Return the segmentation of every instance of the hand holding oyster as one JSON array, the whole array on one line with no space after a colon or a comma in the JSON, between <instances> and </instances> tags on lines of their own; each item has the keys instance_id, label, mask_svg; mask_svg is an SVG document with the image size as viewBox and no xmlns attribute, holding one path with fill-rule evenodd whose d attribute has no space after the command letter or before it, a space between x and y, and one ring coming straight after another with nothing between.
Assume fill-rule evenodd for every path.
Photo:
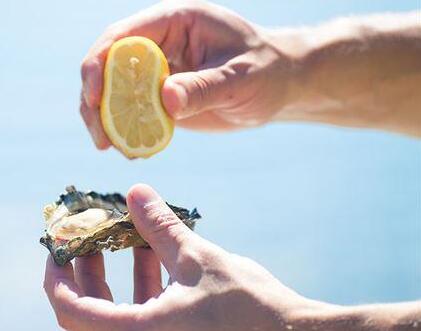
<instances>
[{"instance_id":1,"label":"hand holding oyster","mask_svg":"<svg viewBox=\"0 0 421 331\"><path fill-rule=\"evenodd\" d=\"M77 191L74 186L67 186L65 194L61 194L57 202L44 206L44 217L46 221L45 235L40 239L40 243L48 248L57 264L64 265L75 257L95 254L105 249L113 251L130 247L148 247L147 243L137 232L128 212L125 197L118 193L110 194L100 194L92 191L86 192ZM193 229L196 221L201 217L196 209L190 210L167 204L189 229Z\"/></svg>"}]
</instances>

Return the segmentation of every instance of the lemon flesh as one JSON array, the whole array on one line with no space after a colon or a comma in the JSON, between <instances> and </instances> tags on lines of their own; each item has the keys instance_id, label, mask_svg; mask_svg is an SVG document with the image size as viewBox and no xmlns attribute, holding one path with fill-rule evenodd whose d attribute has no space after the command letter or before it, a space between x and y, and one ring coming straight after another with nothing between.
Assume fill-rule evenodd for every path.
<instances>
[{"instance_id":1,"label":"lemon flesh","mask_svg":"<svg viewBox=\"0 0 421 331\"><path fill-rule=\"evenodd\" d=\"M162 104L160 93L163 82L169 74L169 69L167 61L160 48L152 41L143 37L128 37L115 42L109 50L105 66L103 92L100 111L102 124L106 133L112 144L126 156L131 159L140 157L145 158L152 156L165 148L171 140L174 128L173 122L166 112Z\"/></svg>"}]
</instances>

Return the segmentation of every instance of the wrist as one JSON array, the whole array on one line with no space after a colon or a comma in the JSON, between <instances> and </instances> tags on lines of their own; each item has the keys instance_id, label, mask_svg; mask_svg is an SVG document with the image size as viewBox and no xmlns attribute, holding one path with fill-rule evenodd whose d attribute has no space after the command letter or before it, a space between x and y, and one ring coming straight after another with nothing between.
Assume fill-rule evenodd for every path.
<instances>
[{"instance_id":1,"label":"wrist","mask_svg":"<svg viewBox=\"0 0 421 331\"><path fill-rule=\"evenodd\" d=\"M300 98L301 90L299 82L303 71L303 59L311 52L310 47L305 37L305 29L295 29L291 28L275 29L270 29L258 27L257 30L264 47L265 55L259 57L266 60L264 78L267 82L265 86L270 92L271 97L268 101L272 110L272 120L279 120L279 116Z\"/></svg>"},{"instance_id":2,"label":"wrist","mask_svg":"<svg viewBox=\"0 0 421 331\"><path fill-rule=\"evenodd\" d=\"M283 104L274 119L280 121L295 121L322 122L334 124L341 123L342 119L346 115L342 107L346 101L346 96L350 95L350 90L359 84L344 84L348 80L358 80L358 73L349 72L353 56L351 54L358 52L360 48L366 47L367 29L351 19L340 19L318 26L310 27L284 28L270 31L273 43L280 54L285 54L289 59L288 92Z\"/></svg>"},{"instance_id":3,"label":"wrist","mask_svg":"<svg viewBox=\"0 0 421 331\"><path fill-rule=\"evenodd\" d=\"M395 331L415 329L421 325L420 313L421 305L419 302L412 302L396 304L353 306L341 306L322 303L313 301L312 305L307 305L306 309L299 309L289 316L288 323L293 330L300 331L310 330L317 331Z\"/></svg>"},{"instance_id":4,"label":"wrist","mask_svg":"<svg viewBox=\"0 0 421 331\"><path fill-rule=\"evenodd\" d=\"M339 318L340 315L342 320L344 320L344 315L346 315L342 307L321 302L314 301L306 299L308 303L299 309L295 309L288 317L288 323L287 328L299 331L311 330L318 331L333 331L340 330L335 327L336 322ZM355 323L355 319L347 315L346 322L349 325ZM354 329L342 327L342 331L354 330Z\"/></svg>"},{"instance_id":5,"label":"wrist","mask_svg":"<svg viewBox=\"0 0 421 331\"><path fill-rule=\"evenodd\" d=\"M343 124L343 119L348 117L343 106L346 102L348 96L352 94L351 89L359 86L353 82L358 80L359 71L349 72L352 62L351 54L364 46L364 30L353 21L344 19L313 27L285 28L272 32L278 50L290 58L291 66L290 75L288 81L288 92L283 105L279 110L274 119L278 121L290 121L321 122L333 124ZM346 84L347 80L355 80L350 84Z\"/></svg>"},{"instance_id":6,"label":"wrist","mask_svg":"<svg viewBox=\"0 0 421 331\"><path fill-rule=\"evenodd\" d=\"M408 118L405 112L409 113L413 112L411 106L400 107L402 98L406 95L416 94L416 83L410 80L408 72L419 72L419 49L415 46L421 32L416 13L411 14L370 16L361 18L353 17L338 19L319 26L311 27L282 29L268 32L279 54L285 54L290 59L291 67L288 79L288 92L282 106L273 119L281 121L295 121L318 122L343 126L379 128L407 132L419 135L419 131ZM404 86L402 85L404 80L409 82ZM386 96L383 91L391 91Z\"/></svg>"},{"instance_id":7,"label":"wrist","mask_svg":"<svg viewBox=\"0 0 421 331\"><path fill-rule=\"evenodd\" d=\"M306 330L323 331L358 331L368 330L372 331L381 329L367 329L363 327L364 323L364 319L362 315L346 307L339 306L321 303L315 304L310 308L303 309L296 312L290 317L290 325L293 330L302 331Z\"/></svg>"},{"instance_id":8,"label":"wrist","mask_svg":"<svg viewBox=\"0 0 421 331\"><path fill-rule=\"evenodd\" d=\"M265 29L264 34L268 45L273 49L277 56L273 67L268 74L272 83L271 85L276 89L275 93L278 98L277 111L273 119L274 121L285 120L304 120L299 113L297 105L302 100L305 93L304 79L307 75L308 67L306 60L314 51L315 45L309 42L309 28L283 28L281 29Z\"/></svg>"}]
</instances>

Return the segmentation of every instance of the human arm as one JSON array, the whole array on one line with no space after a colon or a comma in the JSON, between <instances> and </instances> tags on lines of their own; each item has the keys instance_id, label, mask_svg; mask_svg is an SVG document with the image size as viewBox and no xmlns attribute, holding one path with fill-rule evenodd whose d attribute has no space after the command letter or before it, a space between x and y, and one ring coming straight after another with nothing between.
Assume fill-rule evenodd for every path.
<instances>
[{"instance_id":1,"label":"human arm","mask_svg":"<svg viewBox=\"0 0 421 331\"><path fill-rule=\"evenodd\" d=\"M374 15L363 17L353 17L338 19L313 28L287 29L272 32L280 51L285 50L297 59L293 75L290 76L290 91L284 106L275 117L281 121L298 121L319 122L352 127L364 127L398 132L421 137L421 11L411 13Z\"/></svg>"},{"instance_id":2,"label":"human arm","mask_svg":"<svg viewBox=\"0 0 421 331\"><path fill-rule=\"evenodd\" d=\"M398 331L421 330L421 301L400 303L388 304L380 304L353 306L340 306L326 305L324 309L311 311L303 311L293 315L291 326L291 330L304 331L310 330L331 331Z\"/></svg>"},{"instance_id":3,"label":"human arm","mask_svg":"<svg viewBox=\"0 0 421 331\"><path fill-rule=\"evenodd\" d=\"M187 1L165 1L113 24L96 41L84 59L82 65L82 81L81 114L98 148L105 149L111 145L102 128L99 116L99 107L102 91L102 79L104 64L108 50L114 41L129 35L142 35L150 38L160 45L169 61L172 75L165 81L161 93L164 106L179 126L199 130L213 131L230 130L256 126L275 121L300 121L328 123L342 126L365 127L395 131L417 136L421 136L421 94L418 89L421 84L421 23L419 11L405 14L391 14L341 19L312 28L265 29L249 22L227 9L207 2Z\"/></svg>"},{"instance_id":4,"label":"human arm","mask_svg":"<svg viewBox=\"0 0 421 331\"><path fill-rule=\"evenodd\" d=\"M345 307L323 303L305 298L282 284L261 266L249 259L232 254L205 240L188 229L174 214L156 192L146 185L137 185L128 193L128 206L137 230L150 244L153 250L136 248L134 252L134 304L113 304L110 290L105 280L105 273L102 255L77 258L74 270L70 263L62 267L56 265L50 256L47 262L44 287L61 326L68 330L82 331L135 330L147 331L154 330L191 331L195 330L210 331L218 330L233 331L253 330L266 331L310 330L321 331L370 331L421 330L421 303L414 303L358 307ZM170 274L170 283L164 290L161 285L160 260Z\"/></svg>"}]
</instances>

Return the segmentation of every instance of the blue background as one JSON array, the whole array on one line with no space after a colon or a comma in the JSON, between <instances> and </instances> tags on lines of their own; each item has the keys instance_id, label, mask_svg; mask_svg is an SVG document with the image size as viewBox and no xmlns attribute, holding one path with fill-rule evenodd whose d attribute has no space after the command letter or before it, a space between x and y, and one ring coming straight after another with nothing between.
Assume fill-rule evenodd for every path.
<instances>
[{"instance_id":1,"label":"blue background","mask_svg":"<svg viewBox=\"0 0 421 331\"><path fill-rule=\"evenodd\" d=\"M342 304L353 304L417 299L421 296L420 242L421 236L421 146L419 141L393 134L305 124L278 124L242 132L219 135L196 133L178 129L170 146L162 153L148 160L128 161L115 151L100 152L96 151L80 118L78 108L80 83L79 72L80 62L92 43L108 24L150 5L153 1L24 1L0 0L0 151L0 213L1 217L0 258L0 330L56 330L55 318L42 289L43 272L47 251L37 243L43 232L42 206L56 198L66 185L72 183L81 189L124 192L137 181L152 184L169 202L188 207L197 206L204 217L196 231L226 249L256 259L287 285L312 298ZM315 24L336 16L389 11L401 11L420 8L420 1L233 1L219 1L254 22L267 26ZM108 278L117 302L130 302L132 286L131 269L131 251L106 253Z\"/></svg>"}]
</instances>

